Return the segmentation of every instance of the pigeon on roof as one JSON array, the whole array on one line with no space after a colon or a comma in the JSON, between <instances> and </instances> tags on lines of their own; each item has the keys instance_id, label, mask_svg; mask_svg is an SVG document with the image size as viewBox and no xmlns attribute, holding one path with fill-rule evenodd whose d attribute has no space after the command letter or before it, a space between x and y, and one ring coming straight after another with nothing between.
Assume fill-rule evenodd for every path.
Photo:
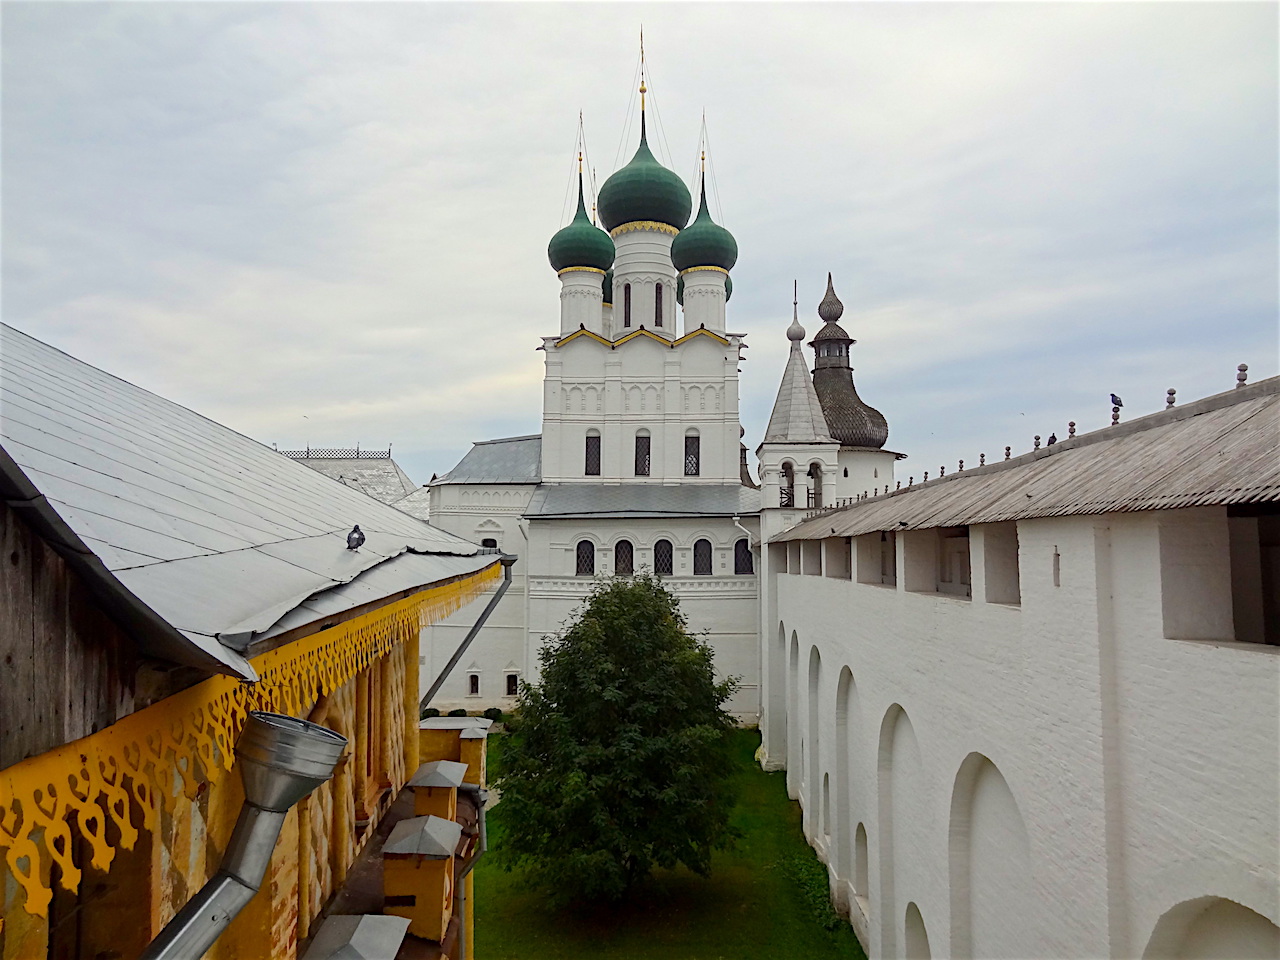
<instances>
[{"instance_id":1,"label":"pigeon on roof","mask_svg":"<svg viewBox=\"0 0 1280 960\"><path fill-rule=\"evenodd\" d=\"M347 549L352 550L358 549L365 541L365 536L357 523L347 536Z\"/></svg>"},{"instance_id":2,"label":"pigeon on roof","mask_svg":"<svg viewBox=\"0 0 1280 960\"><path fill-rule=\"evenodd\" d=\"M1112 393L1110 395L1110 400L1113 406L1118 407L1123 407L1122 400L1116 394Z\"/></svg>"}]
</instances>

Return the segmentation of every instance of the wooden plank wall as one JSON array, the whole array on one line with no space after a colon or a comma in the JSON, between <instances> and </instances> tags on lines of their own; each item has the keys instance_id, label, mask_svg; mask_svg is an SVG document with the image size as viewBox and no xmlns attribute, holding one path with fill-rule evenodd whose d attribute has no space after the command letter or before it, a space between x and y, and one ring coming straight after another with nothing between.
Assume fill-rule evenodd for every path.
<instances>
[{"instance_id":1,"label":"wooden plank wall","mask_svg":"<svg viewBox=\"0 0 1280 960\"><path fill-rule=\"evenodd\" d=\"M102 611L79 578L12 508L0 501L0 769L97 731L135 710L135 686L139 662L135 646L129 637Z\"/></svg>"}]
</instances>

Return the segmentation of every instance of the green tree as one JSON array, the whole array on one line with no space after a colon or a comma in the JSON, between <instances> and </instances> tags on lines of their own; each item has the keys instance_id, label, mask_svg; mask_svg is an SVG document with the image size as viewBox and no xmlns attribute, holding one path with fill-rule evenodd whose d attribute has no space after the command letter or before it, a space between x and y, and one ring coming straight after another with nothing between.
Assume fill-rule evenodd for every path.
<instances>
[{"instance_id":1,"label":"green tree","mask_svg":"<svg viewBox=\"0 0 1280 960\"><path fill-rule=\"evenodd\" d=\"M728 822L733 803L730 733L735 721L722 707L736 688L736 680L715 681L711 647L688 633L677 601L652 574L604 581L592 591L577 619L541 650L541 682L521 688L518 728L504 750L497 784L503 800L498 808L504 834L500 854L504 867L530 866L554 900L617 900L656 866L668 868L683 864L698 875L709 875L712 849L729 847L736 834Z\"/></svg>"}]
</instances>

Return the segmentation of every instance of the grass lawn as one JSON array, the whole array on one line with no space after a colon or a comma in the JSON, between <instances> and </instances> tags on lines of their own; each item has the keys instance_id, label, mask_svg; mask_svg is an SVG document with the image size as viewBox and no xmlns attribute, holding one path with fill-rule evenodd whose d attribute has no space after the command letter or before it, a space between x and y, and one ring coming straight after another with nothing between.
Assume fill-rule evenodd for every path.
<instances>
[{"instance_id":1,"label":"grass lawn","mask_svg":"<svg viewBox=\"0 0 1280 960\"><path fill-rule=\"evenodd\" d=\"M752 759L760 738L754 730L735 733L740 797L733 821L744 835L733 850L715 854L711 877L705 880L683 869L658 872L624 905L612 909L576 907L551 912L519 872L507 873L486 859L475 868L476 956L482 960L569 960L575 958L694 960L861 960L865 957L850 928L842 921L835 930L825 929L821 915L825 902L826 872L802 837L798 805L787 799L783 773L764 773ZM501 803L490 818L490 847L502 844ZM491 742L496 758L500 762L501 745Z\"/></svg>"}]
</instances>

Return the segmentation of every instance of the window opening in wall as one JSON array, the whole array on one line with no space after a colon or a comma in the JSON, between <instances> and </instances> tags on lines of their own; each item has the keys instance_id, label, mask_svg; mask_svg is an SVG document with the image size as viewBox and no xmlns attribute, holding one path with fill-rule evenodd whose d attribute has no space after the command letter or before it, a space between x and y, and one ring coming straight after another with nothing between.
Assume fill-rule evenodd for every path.
<instances>
[{"instance_id":1,"label":"window opening in wall","mask_svg":"<svg viewBox=\"0 0 1280 960\"><path fill-rule=\"evenodd\" d=\"M822 473L821 464L815 462L810 465L808 472L810 483L808 495L808 507L812 509L820 508L823 504Z\"/></svg>"},{"instance_id":2,"label":"window opening in wall","mask_svg":"<svg viewBox=\"0 0 1280 960\"><path fill-rule=\"evenodd\" d=\"M754 575L753 557L749 542L745 537L735 542L735 575Z\"/></svg>"},{"instance_id":3,"label":"window opening in wall","mask_svg":"<svg viewBox=\"0 0 1280 960\"><path fill-rule=\"evenodd\" d=\"M660 283L655 286L655 327L663 327L663 285Z\"/></svg>"},{"instance_id":4,"label":"window opening in wall","mask_svg":"<svg viewBox=\"0 0 1280 960\"><path fill-rule=\"evenodd\" d=\"M468 676L468 696L479 696L480 692L480 677L479 673L470 673Z\"/></svg>"},{"instance_id":5,"label":"window opening in wall","mask_svg":"<svg viewBox=\"0 0 1280 960\"><path fill-rule=\"evenodd\" d=\"M518 674L514 673L508 673L505 678L506 684L506 696L513 697L518 694Z\"/></svg>"},{"instance_id":6,"label":"window opening in wall","mask_svg":"<svg viewBox=\"0 0 1280 960\"><path fill-rule=\"evenodd\" d=\"M1052 559L1052 579L1054 587L1060 587L1060 556L1057 545L1054 545Z\"/></svg>"},{"instance_id":7,"label":"window opening in wall","mask_svg":"<svg viewBox=\"0 0 1280 960\"><path fill-rule=\"evenodd\" d=\"M614 574L620 576L632 576L634 571L634 552L632 543L627 540L619 540L614 549Z\"/></svg>"},{"instance_id":8,"label":"window opening in wall","mask_svg":"<svg viewBox=\"0 0 1280 960\"><path fill-rule=\"evenodd\" d=\"M793 465L788 462L784 462L781 469L782 477L782 482L780 490L780 506L785 508L794 506L794 472Z\"/></svg>"},{"instance_id":9,"label":"window opening in wall","mask_svg":"<svg viewBox=\"0 0 1280 960\"><path fill-rule=\"evenodd\" d=\"M588 476L599 476L601 472L601 437L597 434L588 434L585 439L585 456L584 473Z\"/></svg>"},{"instance_id":10,"label":"window opening in wall","mask_svg":"<svg viewBox=\"0 0 1280 960\"><path fill-rule=\"evenodd\" d=\"M700 476L700 437L696 435L689 435L685 437L684 462L684 476Z\"/></svg>"},{"instance_id":11,"label":"window opening in wall","mask_svg":"<svg viewBox=\"0 0 1280 960\"><path fill-rule=\"evenodd\" d=\"M695 542L693 551L694 567L694 575L701 576L712 576L713 553L710 541L705 539L700 539Z\"/></svg>"},{"instance_id":12,"label":"window opening in wall","mask_svg":"<svg viewBox=\"0 0 1280 960\"><path fill-rule=\"evenodd\" d=\"M896 534L882 531L880 535L880 551L879 564L880 584L885 585L896 585Z\"/></svg>"},{"instance_id":13,"label":"window opening in wall","mask_svg":"<svg viewBox=\"0 0 1280 960\"><path fill-rule=\"evenodd\" d=\"M1280 514L1268 512L1277 509L1272 505L1250 505L1228 506L1227 515L1227 546L1234 639L1238 642L1280 644Z\"/></svg>"},{"instance_id":14,"label":"window opening in wall","mask_svg":"<svg viewBox=\"0 0 1280 960\"><path fill-rule=\"evenodd\" d=\"M631 286L628 282L623 288L624 327L630 327L632 324L631 311Z\"/></svg>"},{"instance_id":15,"label":"window opening in wall","mask_svg":"<svg viewBox=\"0 0 1280 960\"><path fill-rule=\"evenodd\" d=\"M843 477L847 478L849 475L848 469L847 467L843 469Z\"/></svg>"},{"instance_id":16,"label":"window opening in wall","mask_svg":"<svg viewBox=\"0 0 1280 960\"><path fill-rule=\"evenodd\" d=\"M967 527L942 528L939 532L940 541L939 545L938 592L967 598L971 596L971 585L969 542Z\"/></svg>"},{"instance_id":17,"label":"window opening in wall","mask_svg":"<svg viewBox=\"0 0 1280 960\"><path fill-rule=\"evenodd\" d=\"M655 573L659 576L671 576L673 572L673 548L670 540L662 539L656 542L654 546L654 565Z\"/></svg>"},{"instance_id":18,"label":"window opening in wall","mask_svg":"<svg viewBox=\"0 0 1280 960\"><path fill-rule=\"evenodd\" d=\"M1020 585L1017 525L1014 520L980 525L979 529L982 535L982 560L984 572L985 595L984 600L989 603L1020 605Z\"/></svg>"},{"instance_id":19,"label":"window opening in wall","mask_svg":"<svg viewBox=\"0 0 1280 960\"><path fill-rule=\"evenodd\" d=\"M635 455L634 472L636 476L649 476L651 467L651 437L646 434L635 436Z\"/></svg>"},{"instance_id":20,"label":"window opening in wall","mask_svg":"<svg viewBox=\"0 0 1280 960\"><path fill-rule=\"evenodd\" d=\"M576 576L595 576L595 548L592 542L584 540L578 543L576 549Z\"/></svg>"},{"instance_id":21,"label":"window opening in wall","mask_svg":"<svg viewBox=\"0 0 1280 960\"><path fill-rule=\"evenodd\" d=\"M499 546L495 538L483 538L481 541L481 547L495 549Z\"/></svg>"}]
</instances>

